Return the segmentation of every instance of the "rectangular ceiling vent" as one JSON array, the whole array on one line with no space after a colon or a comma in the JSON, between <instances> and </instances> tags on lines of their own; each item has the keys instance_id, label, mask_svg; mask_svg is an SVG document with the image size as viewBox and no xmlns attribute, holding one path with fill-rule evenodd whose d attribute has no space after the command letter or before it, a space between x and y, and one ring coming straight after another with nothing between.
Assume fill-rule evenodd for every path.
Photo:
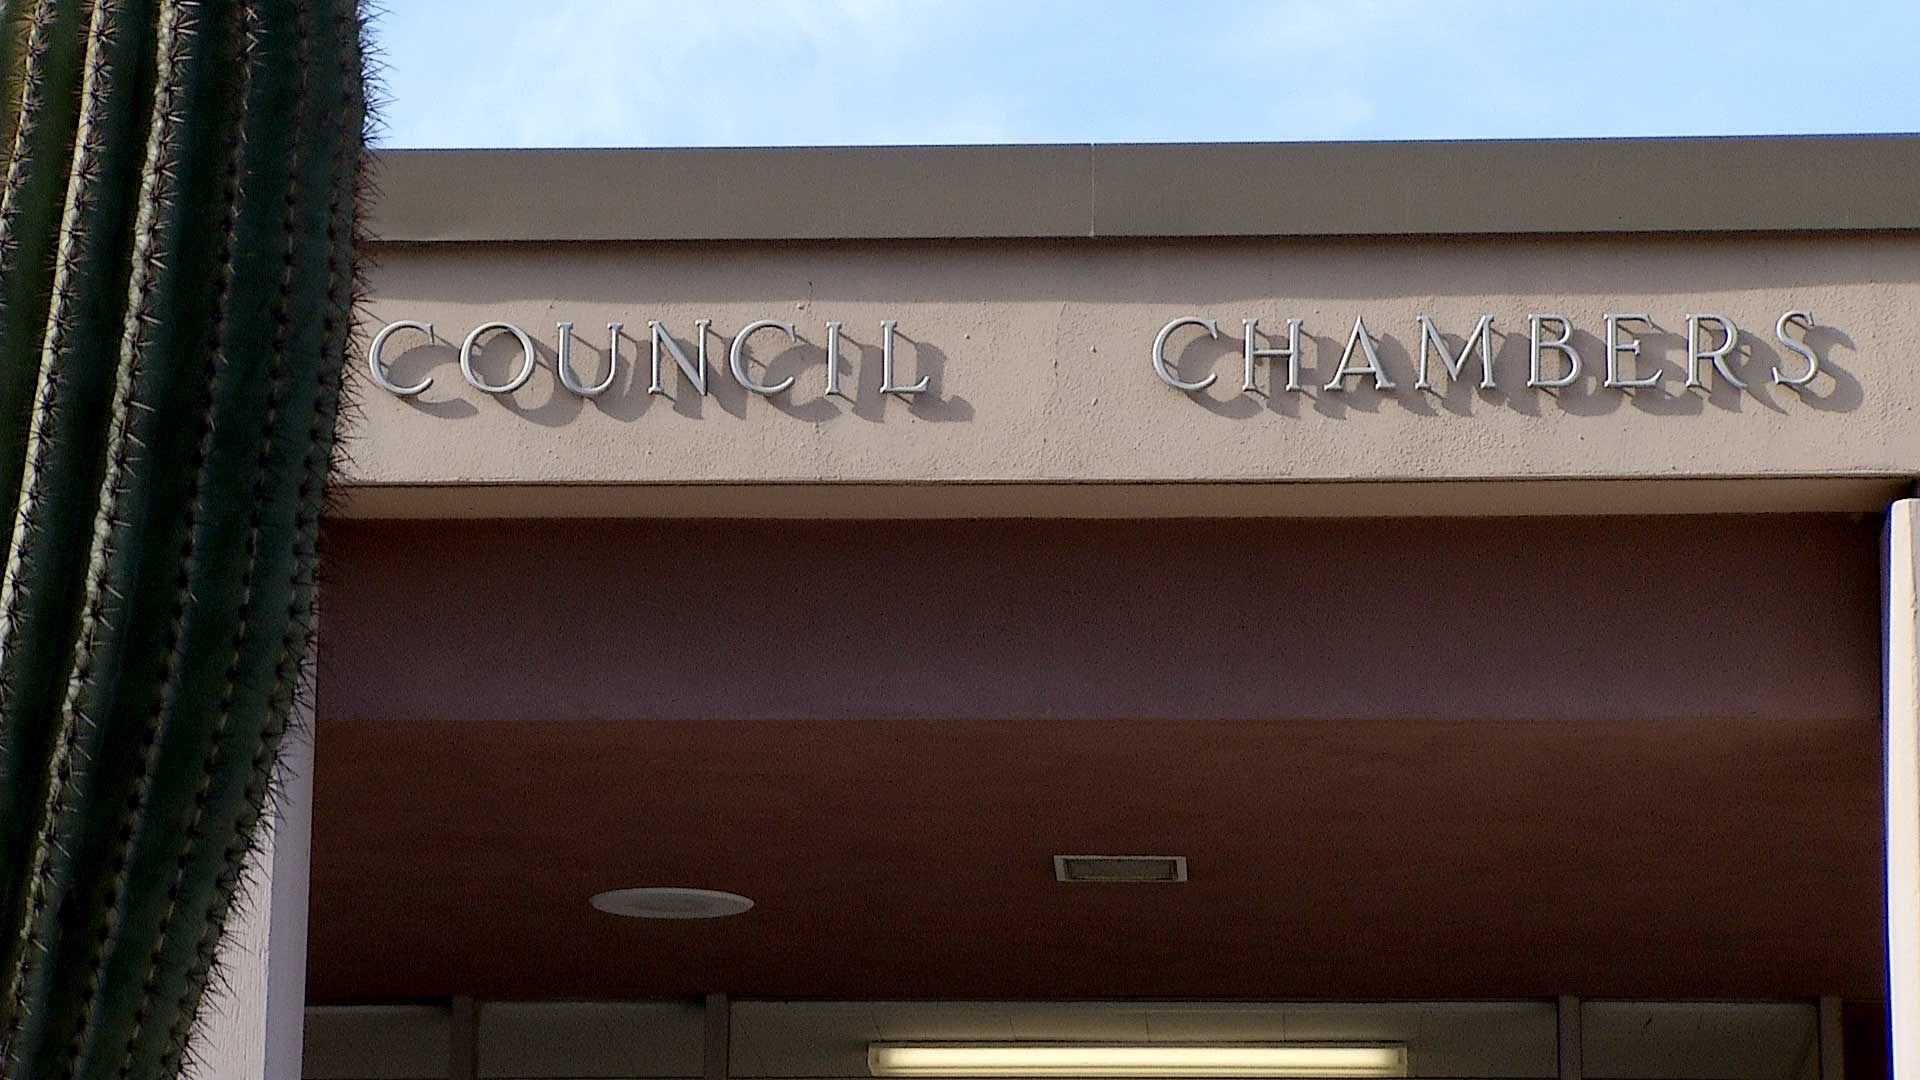
<instances>
[{"instance_id":1,"label":"rectangular ceiling vent","mask_svg":"<svg viewBox=\"0 0 1920 1080\"><path fill-rule=\"evenodd\" d=\"M1183 882L1187 880L1187 861L1185 856L1130 855L1055 855L1054 860L1056 880L1062 882L1107 882L1129 883L1152 882Z\"/></svg>"}]
</instances>

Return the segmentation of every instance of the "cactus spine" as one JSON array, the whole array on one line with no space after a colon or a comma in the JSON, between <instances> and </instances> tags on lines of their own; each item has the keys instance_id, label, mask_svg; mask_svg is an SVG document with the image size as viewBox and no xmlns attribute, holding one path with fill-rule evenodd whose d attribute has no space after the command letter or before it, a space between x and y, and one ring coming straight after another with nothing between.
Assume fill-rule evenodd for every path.
<instances>
[{"instance_id":1,"label":"cactus spine","mask_svg":"<svg viewBox=\"0 0 1920 1080\"><path fill-rule=\"evenodd\" d=\"M312 623L316 534L330 465L354 300L354 250L365 113L358 0L0 0L0 499L6 562L0 612L0 1075L11 1080L176 1077L189 1061L192 1028L255 829L267 808L272 766L295 699Z\"/></svg>"}]
</instances>

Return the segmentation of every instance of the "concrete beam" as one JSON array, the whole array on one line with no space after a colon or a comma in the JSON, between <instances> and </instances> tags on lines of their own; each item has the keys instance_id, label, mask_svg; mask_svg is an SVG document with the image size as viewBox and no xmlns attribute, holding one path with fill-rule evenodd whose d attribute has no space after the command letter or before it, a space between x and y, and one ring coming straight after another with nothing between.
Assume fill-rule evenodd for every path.
<instances>
[{"instance_id":1,"label":"concrete beam","mask_svg":"<svg viewBox=\"0 0 1920 1080\"><path fill-rule=\"evenodd\" d=\"M1893 135L1310 143L386 151L378 159L382 197L371 218L376 237L391 242L890 239L1596 233L1920 229L1920 211L1906 180L1920 171L1920 137Z\"/></svg>"}]
</instances>

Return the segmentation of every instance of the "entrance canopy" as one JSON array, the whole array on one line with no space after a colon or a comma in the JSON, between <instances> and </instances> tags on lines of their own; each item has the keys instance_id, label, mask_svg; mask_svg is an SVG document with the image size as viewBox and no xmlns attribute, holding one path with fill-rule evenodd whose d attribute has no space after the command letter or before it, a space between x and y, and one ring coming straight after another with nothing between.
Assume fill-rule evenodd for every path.
<instances>
[{"instance_id":1,"label":"entrance canopy","mask_svg":"<svg viewBox=\"0 0 1920 1080\"><path fill-rule=\"evenodd\" d=\"M1920 219L1895 177L1920 173L1920 145L1903 138L1514 144L391 154L347 485L328 537L315 741L307 995L315 1077L415 1076L390 1056L451 1041L509 1076L860 1076L869 1043L971 1037L1073 1042L1182 1032L1200 1042L1345 1040L1413 1047L1411 1076L1579 1076L1582 1047L1596 1077L1836 1076L1875 1068L1889 1000L1889 839L1908 827L1884 703L1886 510L1920 472L1920 369L1910 362L1920 293ZM637 886L724 890L752 907L712 920L621 918L591 899ZM1180 881L1062 882L1058 856L1178 856ZM642 1031L652 1071L583 1064Z\"/></svg>"},{"instance_id":2,"label":"entrance canopy","mask_svg":"<svg viewBox=\"0 0 1920 1080\"><path fill-rule=\"evenodd\" d=\"M322 678L311 956L315 1000L625 998L708 992L832 998L1474 998L1558 995L1741 999L1884 993L1875 526L1827 515L1760 517L1443 521L353 523L338 529ZM709 923L615 919L588 906L594 893L638 885L697 885L751 896L752 912ZM1059 884L1051 857L1077 852L1186 855L1186 883Z\"/></svg>"}]
</instances>

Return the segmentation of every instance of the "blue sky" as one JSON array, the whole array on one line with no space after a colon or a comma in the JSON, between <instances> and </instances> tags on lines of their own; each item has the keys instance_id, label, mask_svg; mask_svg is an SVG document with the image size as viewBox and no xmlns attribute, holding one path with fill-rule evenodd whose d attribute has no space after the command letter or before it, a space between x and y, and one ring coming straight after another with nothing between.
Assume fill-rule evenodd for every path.
<instances>
[{"instance_id":1,"label":"blue sky","mask_svg":"<svg viewBox=\"0 0 1920 1080\"><path fill-rule=\"evenodd\" d=\"M1285 140L1881 132L1920 129L1920 0L1532 0L1104 0L949 0L389 0L375 27L387 94L383 146L633 146Z\"/></svg>"}]
</instances>

